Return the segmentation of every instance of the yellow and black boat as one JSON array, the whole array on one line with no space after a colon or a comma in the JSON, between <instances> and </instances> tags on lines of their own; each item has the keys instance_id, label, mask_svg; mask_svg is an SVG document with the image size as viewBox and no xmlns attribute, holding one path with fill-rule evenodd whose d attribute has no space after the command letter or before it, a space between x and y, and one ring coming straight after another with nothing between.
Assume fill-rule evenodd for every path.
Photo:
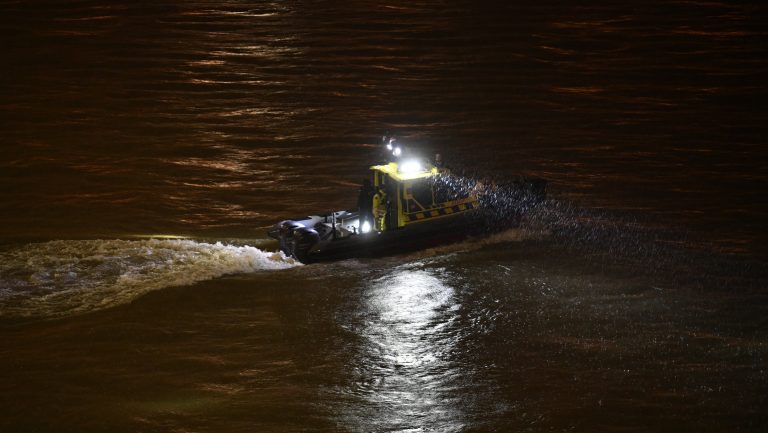
<instances>
[{"instance_id":1,"label":"yellow and black boat","mask_svg":"<svg viewBox=\"0 0 768 433\"><path fill-rule=\"evenodd\" d=\"M499 219L489 218L487 210L494 205L486 199L489 187L454 175L438 164L409 159L371 166L371 178L363 187L357 209L339 211L282 221L269 230L269 236L279 241L281 250L287 255L305 263L346 258L379 256L406 252L461 240L468 236L489 231L500 224ZM544 195L544 185L538 184L531 195L539 201ZM512 224L520 221L516 218L505 218L502 229ZM488 220L494 220L489 228Z\"/></svg>"}]
</instances>

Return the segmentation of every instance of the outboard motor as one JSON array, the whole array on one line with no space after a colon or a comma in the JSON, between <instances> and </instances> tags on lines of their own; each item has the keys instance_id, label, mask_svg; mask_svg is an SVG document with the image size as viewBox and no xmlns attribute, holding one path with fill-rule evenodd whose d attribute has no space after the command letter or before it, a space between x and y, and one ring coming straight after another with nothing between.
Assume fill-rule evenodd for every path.
<instances>
[{"instance_id":1,"label":"outboard motor","mask_svg":"<svg viewBox=\"0 0 768 433\"><path fill-rule=\"evenodd\" d=\"M305 227L300 227L293 230L292 236L291 255L303 263L309 263L310 260L309 255L310 250L320 239L319 233L313 229Z\"/></svg>"},{"instance_id":2,"label":"outboard motor","mask_svg":"<svg viewBox=\"0 0 768 433\"><path fill-rule=\"evenodd\" d=\"M304 226L292 220L286 220L277 224L277 237L279 241L279 248L288 256L293 256L293 234L294 230Z\"/></svg>"}]
</instances>

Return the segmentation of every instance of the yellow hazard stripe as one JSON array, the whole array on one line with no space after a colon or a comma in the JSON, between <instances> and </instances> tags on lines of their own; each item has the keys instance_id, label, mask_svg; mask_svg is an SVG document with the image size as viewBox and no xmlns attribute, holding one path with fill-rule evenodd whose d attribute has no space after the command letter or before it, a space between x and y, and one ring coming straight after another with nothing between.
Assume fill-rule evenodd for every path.
<instances>
[{"instance_id":1,"label":"yellow hazard stripe","mask_svg":"<svg viewBox=\"0 0 768 433\"><path fill-rule=\"evenodd\" d=\"M416 212L405 215L407 222L410 222L428 219L443 216L476 208L478 202L468 202L457 205L420 212Z\"/></svg>"}]
</instances>

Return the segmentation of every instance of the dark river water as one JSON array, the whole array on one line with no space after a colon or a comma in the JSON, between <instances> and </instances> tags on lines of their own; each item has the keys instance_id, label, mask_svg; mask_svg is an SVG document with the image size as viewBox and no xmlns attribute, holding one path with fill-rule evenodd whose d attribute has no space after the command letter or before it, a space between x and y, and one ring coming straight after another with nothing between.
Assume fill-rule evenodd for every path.
<instances>
[{"instance_id":1,"label":"dark river water","mask_svg":"<svg viewBox=\"0 0 768 433\"><path fill-rule=\"evenodd\" d=\"M567 5L555 2L388 1L1 1L0 17L0 432L764 432L768 430L768 93L768 7L759 1L591 1ZM475 179L535 176L548 180L548 199L529 213L519 228L434 249L390 257L301 265L283 257L265 235L266 227L288 217L355 206L357 188L387 132L425 156L440 152L453 169Z\"/></svg>"}]
</instances>

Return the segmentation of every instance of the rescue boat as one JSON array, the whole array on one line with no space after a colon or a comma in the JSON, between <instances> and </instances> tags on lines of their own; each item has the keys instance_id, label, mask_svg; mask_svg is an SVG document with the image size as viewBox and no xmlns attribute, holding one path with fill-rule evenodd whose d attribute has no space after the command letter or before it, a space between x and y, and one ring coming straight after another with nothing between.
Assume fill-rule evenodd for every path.
<instances>
[{"instance_id":1,"label":"rescue boat","mask_svg":"<svg viewBox=\"0 0 768 433\"><path fill-rule=\"evenodd\" d=\"M304 263L359 257L381 256L402 253L458 241L470 236L509 227L518 223L524 206L503 210L501 219L498 206L490 191L495 189L481 183L454 176L437 162L429 162L408 158L370 167L372 193L370 211L364 199L356 209L336 211L281 221L269 230L268 235L277 240L283 253ZM533 181L518 182L519 196L526 200L514 200L518 203L539 201L543 198L545 182Z\"/></svg>"}]
</instances>

